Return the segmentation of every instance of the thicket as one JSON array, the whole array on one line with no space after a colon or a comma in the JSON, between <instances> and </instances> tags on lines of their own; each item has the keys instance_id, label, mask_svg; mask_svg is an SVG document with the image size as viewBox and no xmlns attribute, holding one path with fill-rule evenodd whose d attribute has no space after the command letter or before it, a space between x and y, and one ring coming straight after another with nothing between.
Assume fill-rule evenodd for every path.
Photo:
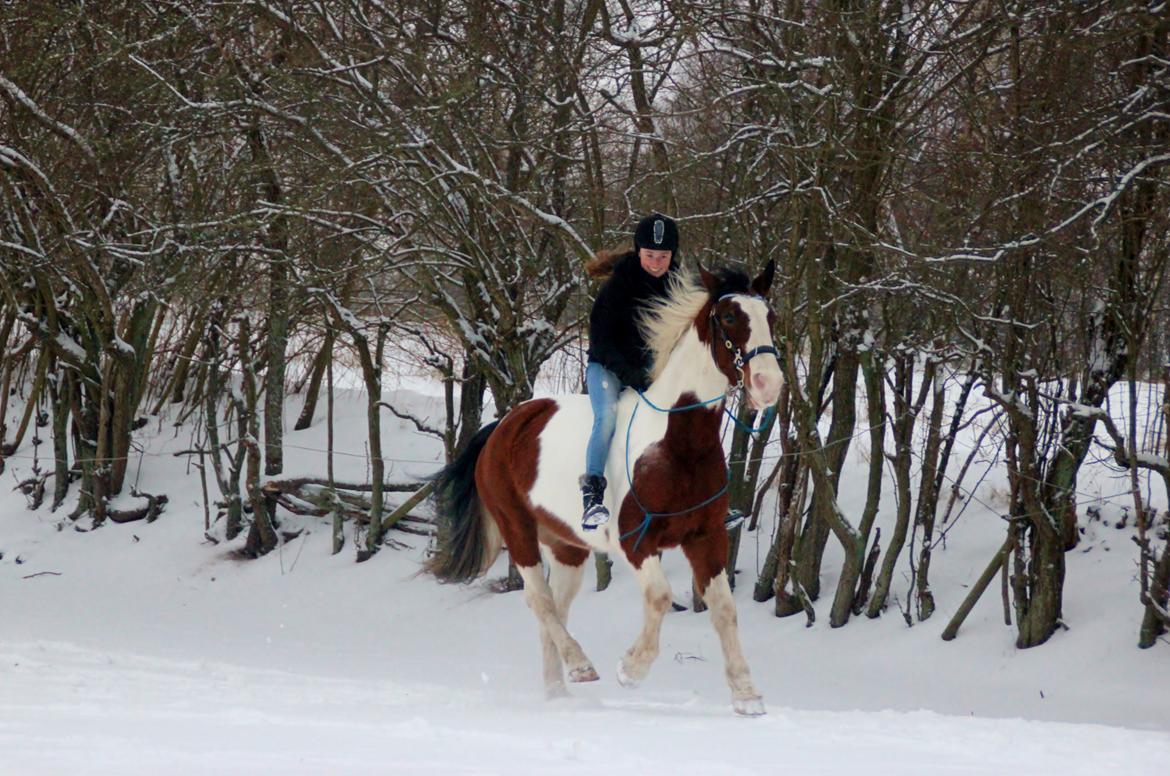
<instances>
[{"instance_id":1,"label":"thicket","mask_svg":"<svg viewBox=\"0 0 1170 776\"><path fill-rule=\"evenodd\" d=\"M538 368L576 337L591 294L581 268L594 248L626 242L632 223L655 208L680 218L685 264L778 261L773 301L789 384L768 433L784 454L764 459L765 440L733 439L734 504L756 520L765 493L778 493L780 526L755 594L783 615L813 611L827 542L837 540L846 555L829 618L834 626L888 610L896 562L911 553L915 573L904 617L931 617L930 555L972 462L954 449L958 433L978 422L984 454L1000 459L1010 484L1003 542L971 596L1003 573L1021 648L1043 643L1060 624L1065 553L1078 543L1077 474L1096 440L1130 476L1139 530L1144 647L1165 629L1170 553L1140 484L1156 474L1170 490L1169 410L1138 426L1136 384L1170 382L1170 185L1170 19L1159 4L1116 0L995 1L726 0L721 2L316 0L26 2L0 6L0 459L26 454L39 427L51 434L52 468L22 484L33 500L102 522L155 516L166 500L157 493L134 515L109 506L126 485L133 430L164 408L196 429L229 536L248 530L247 552L261 555L278 541L272 505L282 468L285 393L304 394L298 429L311 421L339 357L361 370L368 399L370 489L331 497L326 511L366 521L365 552L374 552L402 511L385 514L381 413L395 412L441 437L450 455L481 425L487 395L499 415L530 396ZM438 427L382 401L387 341L409 340L447 390L446 418ZM861 515L846 515L836 501L844 460L858 438L869 440L868 500ZM897 511L893 536L879 538L872 526L883 499ZM1105 404L1111 386L1129 384L1129 411ZM971 408L982 393L995 403L982 417ZM895 492L883 494L883 466L892 468Z\"/></svg>"}]
</instances>

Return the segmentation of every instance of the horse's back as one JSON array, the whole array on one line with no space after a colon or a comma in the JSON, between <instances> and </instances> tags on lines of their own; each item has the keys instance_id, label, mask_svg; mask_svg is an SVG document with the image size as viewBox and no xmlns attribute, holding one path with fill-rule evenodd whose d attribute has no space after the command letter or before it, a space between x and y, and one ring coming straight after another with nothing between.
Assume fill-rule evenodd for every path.
<instances>
[{"instance_id":1,"label":"horse's back","mask_svg":"<svg viewBox=\"0 0 1170 776\"><path fill-rule=\"evenodd\" d=\"M540 435L539 466L531 497L532 503L558 519L572 530L580 541L602 551L614 551L616 544L617 511L628 490L625 469L625 457L636 460L656 432L640 433L645 424L655 428L658 419L648 416L639 420L634 440L627 439L631 416L638 402L637 394L627 389L620 397L616 409L616 427L611 443L605 472L608 482L604 502L614 517L604 529L585 531L581 528L582 503L578 480L586 469L586 452L594 420L590 398L584 394L560 396L555 399L556 410Z\"/></svg>"}]
</instances>

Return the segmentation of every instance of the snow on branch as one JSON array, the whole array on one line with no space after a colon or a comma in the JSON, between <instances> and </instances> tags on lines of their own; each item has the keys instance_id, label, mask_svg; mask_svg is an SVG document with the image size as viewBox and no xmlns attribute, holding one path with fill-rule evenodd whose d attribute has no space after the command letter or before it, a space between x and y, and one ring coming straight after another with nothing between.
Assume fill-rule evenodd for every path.
<instances>
[{"instance_id":1,"label":"snow on branch","mask_svg":"<svg viewBox=\"0 0 1170 776\"><path fill-rule=\"evenodd\" d=\"M0 74L0 90L4 91L14 100L25 107L37 120L56 134L65 138L77 145L89 160L96 165L97 161L94 150L78 131L66 124L51 117L17 85Z\"/></svg>"}]
</instances>

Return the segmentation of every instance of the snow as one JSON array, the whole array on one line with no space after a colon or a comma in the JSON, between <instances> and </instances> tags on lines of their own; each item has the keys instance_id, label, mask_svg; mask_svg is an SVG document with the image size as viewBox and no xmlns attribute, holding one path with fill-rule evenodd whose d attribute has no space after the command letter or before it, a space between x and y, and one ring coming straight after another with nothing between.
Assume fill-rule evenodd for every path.
<instances>
[{"instance_id":1,"label":"snow","mask_svg":"<svg viewBox=\"0 0 1170 776\"><path fill-rule=\"evenodd\" d=\"M67 352L75 361L84 362L86 357L85 351L77 341L73 339L63 332L58 332L55 338L55 341L62 351Z\"/></svg>"},{"instance_id":2,"label":"snow","mask_svg":"<svg viewBox=\"0 0 1170 776\"><path fill-rule=\"evenodd\" d=\"M631 575L619 562L610 589L596 593L590 570L569 625L602 675L600 682L572 686L573 699L544 701L536 623L519 594L492 595L483 584L444 587L418 573L426 538L394 532L407 549L388 549L358 565L349 528L341 555L329 555L328 519L283 517L287 528L310 528L260 561L236 561L229 546L205 541L198 473L173 452L190 448L189 431L163 420L138 432L146 451L128 473L143 489L172 498L157 522L107 526L81 534L60 512L30 511L9 484L0 496L0 774L119 773L694 774L1061 774L1161 774L1170 756L1170 703L1164 691L1170 647L1135 648L1140 617L1132 527L1117 528L1129 475L1096 465L1077 482L1082 495L1123 494L1100 502L1103 518L1088 522L1081 546L1069 555L1064 617L1070 628L1035 650L1017 651L994 589L979 603L952 643L938 635L1004 536L995 508L1005 489L1000 474L990 475L936 549L931 582L940 609L931 620L908 628L894 606L881 618L829 629L827 616L842 556L834 547L827 556L816 625L805 629L803 617L778 619L750 594L772 527L743 537L736 594L744 650L770 713L756 720L732 716L718 641L706 614L670 612L663 627L662 654L640 689L624 690L614 679L618 660L641 626L640 597ZM394 460L393 481L422 476L439 465L441 446L405 421L384 417L385 449ZM365 481L365 399L356 392L338 397L337 480ZM288 435L286 475L322 474L325 429L320 416L312 428ZM442 413L441 386L404 375L384 398L419 415ZM864 499L865 451L849 455L840 502L845 515L859 515ZM679 552L663 557L676 600L689 604L689 574ZM24 447L6 462L5 484L27 475L32 451ZM887 493L877 522L885 532L895 506ZM893 593L904 598L907 581L899 574ZM289 416L299 412L301 397L292 396ZM489 576L504 574L502 559Z\"/></svg>"},{"instance_id":3,"label":"snow","mask_svg":"<svg viewBox=\"0 0 1170 776\"><path fill-rule=\"evenodd\" d=\"M136 354L135 349L130 345L119 337L115 335L112 343L114 348L126 356L133 358Z\"/></svg>"},{"instance_id":4,"label":"snow","mask_svg":"<svg viewBox=\"0 0 1170 776\"><path fill-rule=\"evenodd\" d=\"M5 677L10 699L4 702L6 740L5 773L80 772L185 773L417 773L440 774L595 773L770 774L780 770L801 773L989 774L1011 772L1023 762L1032 774L1150 774L1167 749L1148 734L1100 726L948 717L931 712L824 712L775 709L770 717L743 721L693 698L587 700L550 703L494 688L490 676L480 687L456 688L384 679L317 676L203 660L170 660L89 650L43 641L18 652L0 650L0 662L13 668Z\"/></svg>"}]
</instances>

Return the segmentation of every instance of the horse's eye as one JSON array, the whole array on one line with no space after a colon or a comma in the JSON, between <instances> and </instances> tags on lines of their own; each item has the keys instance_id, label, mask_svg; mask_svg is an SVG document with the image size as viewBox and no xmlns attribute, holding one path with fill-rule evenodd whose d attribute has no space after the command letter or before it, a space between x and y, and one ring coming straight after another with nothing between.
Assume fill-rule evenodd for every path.
<instances>
[{"instance_id":1,"label":"horse's eye","mask_svg":"<svg viewBox=\"0 0 1170 776\"><path fill-rule=\"evenodd\" d=\"M730 326L735 324L736 320L736 316L732 313L728 312L723 314L722 318L722 322L726 325Z\"/></svg>"}]
</instances>

